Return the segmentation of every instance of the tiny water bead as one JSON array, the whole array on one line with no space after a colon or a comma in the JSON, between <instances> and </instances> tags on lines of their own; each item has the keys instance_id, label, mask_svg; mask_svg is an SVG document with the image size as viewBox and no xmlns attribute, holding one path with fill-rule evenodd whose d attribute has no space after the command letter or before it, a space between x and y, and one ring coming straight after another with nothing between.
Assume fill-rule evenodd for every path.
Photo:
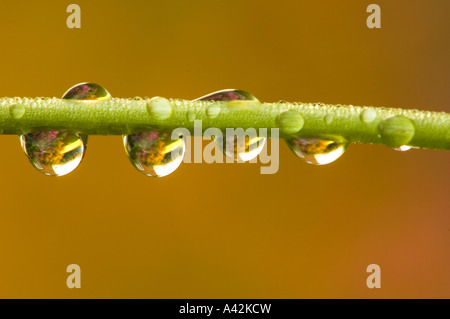
<instances>
[{"instance_id":1,"label":"tiny water bead","mask_svg":"<svg viewBox=\"0 0 450 319\"><path fill-rule=\"evenodd\" d=\"M89 82L84 82L86 83L81 83L74 86L65 92L62 98L65 99L81 100L88 101L94 101L105 100L111 98L111 96L107 90L101 86L97 84Z\"/></svg>"},{"instance_id":2,"label":"tiny water bead","mask_svg":"<svg viewBox=\"0 0 450 319\"><path fill-rule=\"evenodd\" d=\"M342 138L330 138L302 137L296 136L298 137L291 137L286 139L286 142L289 148L299 157L308 163L316 165L325 165L333 162L343 154L349 144Z\"/></svg>"},{"instance_id":3,"label":"tiny water bead","mask_svg":"<svg viewBox=\"0 0 450 319\"><path fill-rule=\"evenodd\" d=\"M399 147L403 145L407 145L411 141L414 136L415 132L415 125L410 119L400 115L396 115L398 116L387 117L379 124L378 129L381 139L385 145L395 148Z\"/></svg>"},{"instance_id":4,"label":"tiny water bead","mask_svg":"<svg viewBox=\"0 0 450 319\"><path fill-rule=\"evenodd\" d=\"M65 92L61 99L72 100L77 100L90 103L98 101L102 101L110 99L111 97L110 93L103 87L95 83L89 82L86 82L75 85ZM88 136L83 134L72 133L79 136L83 140L85 149L87 148ZM84 152L83 155L84 158Z\"/></svg>"},{"instance_id":5,"label":"tiny water bead","mask_svg":"<svg viewBox=\"0 0 450 319\"><path fill-rule=\"evenodd\" d=\"M124 145L127 156L133 165L142 173L148 176L159 177L165 176L170 174L176 170L182 162L185 151L185 142L183 136L173 141L169 132L149 131L124 136Z\"/></svg>"},{"instance_id":6,"label":"tiny water bead","mask_svg":"<svg viewBox=\"0 0 450 319\"><path fill-rule=\"evenodd\" d=\"M84 144L81 138L76 134L68 132L50 131L45 132L37 132L25 134L20 137L21 141L21 145L25 153L35 168L46 175L53 176L63 176L73 171L78 166L82 159L84 152Z\"/></svg>"},{"instance_id":7,"label":"tiny water bead","mask_svg":"<svg viewBox=\"0 0 450 319\"><path fill-rule=\"evenodd\" d=\"M223 136L213 137L216 143L226 156L235 160L244 162L249 161L257 157L260 153L265 145L266 139L265 137L249 136L242 134L237 135L226 136L224 140ZM239 102L255 102L259 103L259 100L254 96L246 91L234 89L230 89L213 92L197 99L201 101L219 101L228 102L232 101ZM220 112L220 106L214 105L207 108L207 116L214 119ZM244 106L238 104L237 107Z\"/></svg>"}]
</instances>

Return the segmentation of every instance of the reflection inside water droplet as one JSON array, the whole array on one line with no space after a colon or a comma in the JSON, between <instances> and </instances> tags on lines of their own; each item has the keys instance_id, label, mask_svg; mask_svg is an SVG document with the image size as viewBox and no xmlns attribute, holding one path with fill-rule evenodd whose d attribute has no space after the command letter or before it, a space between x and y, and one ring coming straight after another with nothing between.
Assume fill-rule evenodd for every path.
<instances>
[{"instance_id":1,"label":"reflection inside water droplet","mask_svg":"<svg viewBox=\"0 0 450 319\"><path fill-rule=\"evenodd\" d=\"M53 176L63 176L73 171L81 162L85 149L83 141L76 133L52 131L46 132L37 132L25 134L20 137L21 141L21 145L25 153L35 168L46 175Z\"/></svg>"},{"instance_id":2,"label":"reflection inside water droplet","mask_svg":"<svg viewBox=\"0 0 450 319\"><path fill-rule=\"evenodd\" d=\"M266 141L266 137L254 137L243 135L237 135L230 136L225 138L225 143L223 136L219 136L215 138L215 141L219 147L223 151L225 155L237 161L245 162L253 159L257 157L260 153L264 146Z\"/></svg>"},{"instance_id":3,"label":"reflection inside water droplet","mask_svg":"<svg viewBox=\"0 0 450 319\"><path fill-rule=\"evenodd\" d=\"M225 155L237 161L249 161L257 157L260 153L264 146L266 141L266 137L261 137L242 134L236 134L238 135L226 136L215 137L214 139L220 149L222 149ZM233 89L228 89L211 93L197 99L203 101L244 101L259 102L259 100L254 96L246 91Z\"/></svg>"},{"instance_id":4,"label":"reflection inside water droplet","mask_svg":"<svg viewBox=\"0 0 450 319\"><path fill-rule=\"evenodd\" d=\"M413 147L406 145L402 145L402 146L395 148L394 149L394 150L399 151L407 151L411 149Z\"/></svg>"},{"instance_id":5,"label":"reflection inside water droplet","mask_svg":"<svg viewBox=\"0 0 450 319\"><path fill-rule=\"evenodd\" d=\"M76 100L85 101L90 103L92 102L106 100L111 98L110 93L103 87L95 83L88 82L84 82L76 85L67 90L62 97L62 99L71 100ZM85 149L87 148L88 139L88 135L84 134L78 134L83 141ZM83 155L84 158L85 151Z\"/></svg>"},{"instance_id":6,"label":"reflection inside water droplet","mask_svg":"<svg viewBox=\"0 0 450 319\"><path fill-rule=\"evenodd\" d=\"M159 177L169 175L177 169L181 163L185 152L185 142L183 136L176 140L171 140L171 134L166 132L151 131L124 136L124 144L126 153L132 164L142 173L148 176Z\"/></svg>"},{"instance_id":7,"label":"reflection inside water droplet","mask_svg":"<svg viewBox=\"0 0 450 319\"><path fill-rule=\"evenodd\" d=\"M290 149L298 156L308 163L318 165L328 164L335 161L338 158L344 153L348 145L349 144L342 139L319 138L297 137L292 137L285 140Z\"/></svg>"},{"instance_id":8,"label":"reflection inside water droplet","mask_svg":"<svg viewBox=\"0 0 450 319\"><path fill-rule=\"evenodd\" d=\"M195 100L208 101L258 101L258 99L254 96L246 91L233 89L227 89L225 90L217 91L206 95L201 97Z\"/></svg>"},{"instance_id":9,"label":"reflection inside water droplet","mask_svg":"<svg viewBox=\"0 0 450 319\"><path fill-rule=\"evenodd\" d=\"M83 100L88 101L102 100L109 99L111 96L107 90L101 86L94 83L87 82L81 83L76 85L72 87L67 91L64 94L62 98L65 99Z\"/></svg>"}]
</instances>

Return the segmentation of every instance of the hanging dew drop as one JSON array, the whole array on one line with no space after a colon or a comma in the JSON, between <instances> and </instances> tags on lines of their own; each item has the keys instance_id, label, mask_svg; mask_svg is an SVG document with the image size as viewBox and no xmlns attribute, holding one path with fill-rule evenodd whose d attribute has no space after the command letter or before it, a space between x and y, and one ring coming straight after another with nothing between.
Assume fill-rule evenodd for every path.
<instances>
[{"instance_id":1,"label":"hanging dew drop","mask_svg":"<svg viewBox=\"0 0 450 319\"><path fill-rule=\"evenodd\" d=\"M348 145L348 142L341 138L324 138L294 137L286 138L286 142L289 148L299 157L308 163L316 165L325 165L333 162L341 156L345 151Z\"/></svg>"},{"instance_id":2,"label":"hanging dew drop","mask_svg":"<svg viewBox=\"0 0 450 319\"><path fill-rule=\"evenodd\" d=\"M84 152L85 146L80 136L76 133L52 131L46 132L37 132L25 134L20 137L21 141L21 145L25 153L34 167L45 175L54 176L63 176L73 171L81 162Z\"/></svg>"},{"instance_id":3,"label":"hanging dew drop","mask_svg":"<svg viewBox=\"0 0 450 319\"><path fill-rule=\"evenodd\" d=\"M262 137L257 137L247 136L243 134L239 134L238 136L235 135L225 138L225 143L223 136L217 137L216 136L215 141L222 150L225 155L237 161L242 162L250 161L258 156L262 150L266 142L266 138Z\"/></svg>"},{"instance_id":4,"label":"hanging dew drop","mask_svg":"<svg viewBox=\"0 0 450 319\"><path fill-rule=\"evenodd\" d=\"M230 136L213 137L216 143L226 156L235 160L243 162L250 161L258 156L266 143L266 137L251 136L252 134L246 135L243 130L236 130L237 134ZM236 104L236 107L245 107L245 102L261 103L256 97L246 91L233 89L228 89L214 92L199 98L195 100L207 101L242 102L244 104ZM212 118L210 110L209 110L212 106L207 109L207 115ZM220 111L216 114L212 114L216 117Z\"/></svg>"},{"instance_id":5,"label":"hanging dew drop","mask_svg":"<svg viewBox=\"0 0 450 319\"><path fill-rule=\"evenodd\" d=\"M45 175L54 176L63 176L73 171L80 163L84 156L88 139L87 135L72 132L58 131L42 131L29 133L20 136L21 144L25 153L34 167ZM64 93L62 99L78 100L82 101L91 102L107 99L111 97L107 90L99 85L86 82L74 86ZM43 105L49 100L45 99Z\"/></svg>"},{"instance_id":6,"label":"hanging dew drop","mask_svg":"<svg viewBox=\"0 0 450 319\"><path fill-rule=\"evenodd\" d=\"M95 83L88 82L84 82L76 85L72 87L67 91L66 91L62 97L62 99L71 100L78 100L84 102L90 103L98 101L102 101L110 99L111 97L110 93L103 87ZM83 140L85 149L87 148L88 136L85 134L78 134L81 138Z\"/></svg>"},{"instance_id":7,"label":"hanging dew drop","mask_svg":"<svg viewBox=\"0 0 450 319\"><path fill-rule=\"evenodd\" d=\"M127 156L133 165L142 173L148 176L156 177L160 177L168 175L174 172L181 164L185 151L185 142L183 136L176 140L172 140L170 134L166 132L151 131L124 136L124 145Z\"/></svg>"},{"instance_id":8,"label":"hanging dew drop","mask_svg":"<svg viewBox=\"0 0 450 319\"><path fill-rule=\"evenodd\" d=\"M397 151L402 151L402 152L410 150L413 147L406 145L403 145L401 146L393 149Z\"/></svg>"}]
</instances>

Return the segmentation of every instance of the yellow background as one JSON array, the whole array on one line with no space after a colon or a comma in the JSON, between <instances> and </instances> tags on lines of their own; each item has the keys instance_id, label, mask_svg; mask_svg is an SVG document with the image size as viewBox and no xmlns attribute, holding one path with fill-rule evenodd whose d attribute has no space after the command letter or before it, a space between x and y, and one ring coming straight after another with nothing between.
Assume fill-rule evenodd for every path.
<instances>
[{"instance_id":1,"label":"yellow background","mask_svg":"<svg viewBox=\"0 0 450 319\"><path fill-rule=\"evenodd\" d=\"M414 150L403 153L379 146L351 145L341 159L327 166L308 165L292 154L283 142L280 146L280 169L276 175L259 175L260 164L182 164L174 174L158 179L143 176L130 164L124 152L120 136L91 137L85 159L74 173L60 178L48 178L33 168L23 153L17 136L1 136L0 178L0 297L84 298L333 298L450 297L450 265L449 152ZM220 0L198 1L176 0L154 1L75 1L3 1L0 5L0 96L61 96L70 86L87 80L101 84L115 97L154 96L193 99L221 88L244 88L266 103L279 100L401 107L450 112L449 0L304 1ZM366 27L366 6L378 2L382 11L382 29L372 30ZM81 6L81 29L66 28L66 6L75 2ZM66 288L66 266L72 263L81 265L81 289ZM366 267L373 263L381 265L381 289L366 288Z\"/></svg>"}]
</instances>

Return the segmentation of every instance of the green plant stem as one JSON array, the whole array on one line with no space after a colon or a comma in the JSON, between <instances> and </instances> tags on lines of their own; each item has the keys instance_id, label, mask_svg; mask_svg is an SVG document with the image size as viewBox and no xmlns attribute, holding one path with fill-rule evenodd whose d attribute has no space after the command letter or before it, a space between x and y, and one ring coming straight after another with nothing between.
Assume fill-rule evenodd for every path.
<instances>
[{"instance_id":1,"label":"green plant stem","mask_svg":"<svg viewBox=\"0 0 450 319\"><path fill-rule=\"evenodd\" d=\"M352 143L379 144L387 144L380 135L380 123L385 119L392 116L401 115L411 120L414 124L414 134L408 145L412 147L445 150L450 150L450 113L410 110L395 108L346 106L317 103L259 103L255 101L232 101L228 102L206 101L193 101L174 99L169 99L171 109L154 107L150 99L127 99L113 98L102 101L88 101L66 100L54 98L0 98L0 134L22 134L35 131L50 130L61 130L77 132L90 135L114 135L129 134L159 128L170 130L181 127L186 128L194 135L194 120L201 120L203 130L212 127L224 130L228 128L267 128L269 137L271 128L281 128L279 137L288 137L290 130L283 129L283 123L280 119L280 114L287 111L297 111L303 119L302 128L295 134L306 136L340 136Z\"/></svg>"}]
</instances>

